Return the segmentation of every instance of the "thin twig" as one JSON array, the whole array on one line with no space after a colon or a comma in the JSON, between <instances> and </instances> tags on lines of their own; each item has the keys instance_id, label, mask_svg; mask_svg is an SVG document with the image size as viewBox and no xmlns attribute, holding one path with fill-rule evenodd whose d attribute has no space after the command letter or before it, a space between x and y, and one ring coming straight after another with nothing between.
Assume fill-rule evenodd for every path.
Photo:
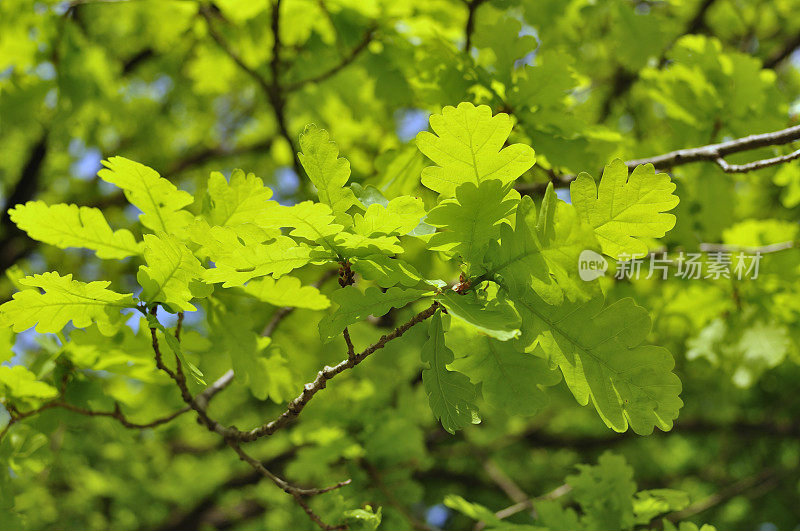
<instances>
[{"instance_id":1,"label":"thin twig","mask_svg":"<svg viewBox=\"0 0 800 531\"><path fill-rule=\"evenodd\" d=\"M797 150L789 154L772 158L764 159L741 165L732 165L728 163L721 157L714 160L725 173L744 173L791 161L800 158L800 150Z\"/></svg>"},{"instance_id":2,"label":"thin twig","mask_svg":"<svg viewBox=\"0 0 800 531\"><path fill-rule=\"evenodd\" d=\"M319 371L314 381L306 384L299 396L290 402L286 410L274 420L255 429L244 432L231 428L231 437L244 442L253 441L259 438L270 435L298 416L315 394L326 387L328 381L346 370L356 366L376 351L384 347L388 342L401 336L415 325L431 317L439 306L435 301L430 307L415 315L410 320L399 327L392 332L381 337L378 341L355 356L349 357L333 367L327 366Z\"/></svg>"},{"instance_id":3,"label":"thin twig","mask_svg":"<svg viewBox=\"0 0 800 531\"><path fill-rule=\"evenodd\" d=\"M350 484L350 479L337 483L331 486L320 488L302 488L292 485L271 472L258 460L246 453L236 441L228 440L228 445L238 454L241 459L249 464L260 473L272 481L283 490L289 494L293 495L308 496L313 496L326 493L340 488Z\"/></svg>"},{"instance_id":4,"label":"thin twig","mask_svg":"<svg viewBox=\"0 0 800 531\"><path fill-rule=\"evenodd\" d=\"M118 403L115 403L114 411L96 411L76 406L60 400L57 400L47 403L33 410L14 414L0 433L0 441L9 430L12 425L24 419L32 417L44 411L57 408L64 409L83 415L93 417L105 417L112 418L116 420L125 427L131 429L147 429L156 427L167 423L171 421L184 413L190 411L190 407L186 406L170 414L147 423L136 423L129 420L122 412Z\"/></svg>"}]
</instances>

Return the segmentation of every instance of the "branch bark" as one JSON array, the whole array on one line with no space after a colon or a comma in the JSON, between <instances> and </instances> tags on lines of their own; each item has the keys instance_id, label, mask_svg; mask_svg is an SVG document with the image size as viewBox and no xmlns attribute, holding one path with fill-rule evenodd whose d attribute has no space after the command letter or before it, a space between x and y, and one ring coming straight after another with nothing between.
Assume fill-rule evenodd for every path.
<instances>
[{"instance_id":1,"label":"branch bark","mask_svg":"<svg viewBox=\"0 0 800 531\"><path fill-rule=\"evenodd\" d=\"M697 162L713 162L719 166L728 173L742 173L765 168L800 158L800 149L787 155L771 158L758 160L750 163L739 165L732 165L723 160L726 156L765 147L782 145L800 140L800 125L772 132L752 135L724 142L692 148L676 150L649 158L633 159L625 162L630 172L637 166L650 163L657 169L667 170L677 166ZM519 183L515 187L520 193L533 193L543 191L549 183ZM576 175L558 175L552 180L555 184L565 186L575 179Z\"/></svg>"}]
</instances>

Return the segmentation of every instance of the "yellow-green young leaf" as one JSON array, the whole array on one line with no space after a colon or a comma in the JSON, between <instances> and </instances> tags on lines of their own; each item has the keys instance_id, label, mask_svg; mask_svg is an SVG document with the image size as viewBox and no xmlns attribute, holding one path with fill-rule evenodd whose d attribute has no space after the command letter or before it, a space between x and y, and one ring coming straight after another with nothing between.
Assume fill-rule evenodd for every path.
<instances>
[{"instance_id":1,"label":"yellow-green young leaf","mask_svg":"<svg viewBox=\"0 0 800 531\"><path fill-rule=\"evenodd\" d=\"M580 220L573 206L557 198L551 182L547 188L542 203L537 224L537 232L542 248L542 255L553 277L569 300L585 300L600 293L599 282L587 282L580 278L578 269L580 253L585 250L600 251L593 229Z\"/></svg>"},{"instance_id":2,"label":"yellow-green young leaf","mask_svg":"<svg viewBox=\"0 0 800 531\"><path fill-rule=\"evenodd\" d=\"M450 197L454 195L457 187L466 182L477 184L487 180L499 180L504 184L510 184L535 164L535 153L531 147L521 144L515 144L502 148L512 129L512 119L506 114L501 113L493 116L490 107L483 105L476 107L470 103L463 102L456 107L448 106L443 108L442 113L430 116L430 124L435 134L425 131L418 134L416 141L419 150L438 165L424 168L421 179L424 186Z\"/></svg>"},{"instance_id":3,"label":"yellow-green young leaf","mask_svg":"<svg viewBox=\"0 0 800 531\"><path fill-rule=\"evenodd\" d=\"M73 280L71 274L62 276L54 271L22 278L19 282L25 286L42 289L44 294L37 289L26 289L14 294L13 299L0 306L0 315L3 321L13 326L14 332L21 332L37 324L36 331L43 333L58 333L71 319L74 327L83 328L95 322L103 332L113 329L112 324L120 320L120 309L136 307L131 294L122 294L106 289L110 282L102 281L85 283Z\"/></svg>"},{"instance_id":4,"label":"yellow-green young leaf","mask_svg":"<svg viewBox=\"0 0 800 531\"><path fill-rule=\"evenodd\" d=\"M401 259L397 258L392 258L383 254L375 254L366 257L354 259L352 263L352 269L358 273L365 279L374 282L383 288L387 288L395 286L399 284L405 287L414 287L421 283L423 280L418 272L412 265Z\"/></svg>"},{"instance_id":5,"label":"yellow-green young leaf","mask_svg":"<svg viewBox=\"0 0 800 531\"><path fill-rule=\"evenodd\" d=\"M228 353L235 377L235 383L248 386L255 397L261 400L269 398L278 403L294 397L299 383L291 365L279 350L271 345L271 338L258 336L254 331L251 317L224 312L213 312L210 323L215 352Z\"/></svg>"},{"instance_id":6,"label":"yellow-green young leaf","mask_svg":"<svg viewBox=\"0 0 800 531\"><path fill-rule=\"evenodd\" d=\"M15 342L15 335L13 331L10 327L6 327L0 326L0 363L10 360L14 355L12 348Z\"/></svg>"},{"instance_id":7,"label":"yellow-green young leaf","mask_svg":"<svg viewBox=\"0 0 800 531\"><path fill-rule=\"evenodd\" d=\"M393 236L378 236L370 237L359 234L355 234L347 232L343 232L334 237L334 242L339 254L345 257L363 257L376 254L395 255L403 252L403 247L400 246L397 237Z\"/></svg>"},{"instance_id":8,"label":"yellow-green young leaf","mask_svg":"<svg viewBox=\"0 0 800 531\"><path fill-rule=\"evenodd\" d=\"M190 239L201 246L198 252L214 262L215 267L204 271L204 281L211 283L223 282L223 287L241 286L251 279L268 275L279 277L310 262L310 248L306 245L298 245L292 238L281 236L266 244L249 242L243 243L237 235L236 230L230 227L209 227L205 222L201 221L192 225L186 230Z\"/></svg>"},{"instance_id":9,"label":"yellow-green young leaf","mask_svg":"<svg viewBox=\"0 0 800 531\"><path fill-rule=\"evenodd\" d=\"M481 268L489 243L498 239L500 235L500 226L508 215L512 213L518 201L507 196L508 191L499 180L489 180L479 184L465 183L456 189L456 198L443 201L428 213L425 222L443 230L434 234L429 241L429 248L460 256L463 261L470 265L470 272Z\"/></svg>"},{"instance_id":10,"label":"yellow-green young leaf","mask_svg":"<svg viewBox=\"0 0 800 531\"><path fill-rule=\"evenodd\" d=\"M558 306L549 305L532 293L513 299L523 320L521 344L530 351L537 341L549 363L560 368L567 384L578 402L584 406L591 400L604 422L615 431L624 432L629 426L640 435L651 434L655 426L665 431L670 429L683 404L679 397L682 383L673 372L674 361L669 351L662 347L642 344L650 329L650 317L645 309L636 305L632 299L622 299L604 308L602 295L583 303L566 301Z\"/></svg>"},{"instance_id":11,"label":"yellow-green young leaf","mask_svg":"<svg viewBox=\"0 0 800 531\"><path fill-rule=\"evenodd\" d=\"M192 281L202 277L204 270L195 256L185 245L172 235L161 233L155 235L148 234L144 236L145 244L144 254L146 265L141 265L136 277L143 290L140 297L148 305L155 303L161 303L167 306L173 311L192 311L197 310L190 302L193 297L189 286Z\"/></svg>"},{"instance_id":12,"label":"yellow-green young leaf","mask_svg":"<svg viewBox=\"0 0 800 531\"><path fill-rule=\"evenodd\" d=\"M454 361L454 353L446 346L441 311L437 310L431 319L427 342L422 346L421 359L425 367L422 372L422 379L432 412L441 423L445 430L452 433L477 420L477 407L473 404L477 394L477 387L472 384L467 376L459 372L448 370L447 366Z\"/></svg>"},{"instance_id":13,"label":"yellow-green young leaf","mask_svg":"<svg viewBox=\"0 0 800 531\"><path fill-rule=\"evenodd\" d=\"M666 213L679 203L679 198L673 194L676 186L665 173L656 173L652 164L639 165L628 177L628 169L623 161L616 159L606 166L599 187L587 173L581 173L570 187L572 202L582 221L593 228L604 253L614 258L642 257L648 253L647 245L640 238L660 238L676 224L675 215Z\"/></svg>"},{"instance_id":14,"label":"yellow-green young leaf","mask_svg":"<svg viewBox=\"0 0 800 531\"><path fill-rule=\"evenodd\" d=\"M392 308L400 308L427 295L425 291L409 289L408 290L395 287L383 292L379 288L369 287L363 293L353 286L347 286L334 292L331 297L339 306L333 313L323 318L319 324L320 337L326 341L342 333L344 328L365 319L371 315L377 317L383 316Z\"/></svg>"},{"instance_id":15,"label":"yellow-green young leaf","mask_svg":"<svg viewBox=\"0 0 800 531\"><path fill-rule=\"evenodd\" d=\"M402 196L391 200L385 204L376 203L370 204L364 214L355 214L353 231L366 236L376 236L380 235L397 236L407 234L417 227L425 214L424 204L421 199L409 196Z\"/></svg>"},{"instance_id":16,"label":"yellow-green young leaf","mask_svg":"<svg viewBox=\"0 0 800 531\"><path fill-rule=\"evenodd\" d=\"M298 278L290 276L284 276L276 280L270 277L249 282L244 288L245 292L257 298L274 306L304 308L315 310L325 309L330 306L330 300L314 286L303 286Z\"/></svg>"},{"instance_id":17,"label":"yellow-green young leaf","mask_svg":"<svg viewBox=\"0 0 800 531\"><path fill-rule=\"evenodd\" d=\"M237 169L232 172L230 182L227 181L224 175L218 172L212 172L209 178L206 199L204 206L205 215L211 225L234 227L247 224L259 226L263 229L267 228L265 218L269 210L278 206L278 202L270 200L273 194L272 190L264 185L262 180L251 173L245 175L244 171ZM279 232L274 228L269 235L274 237Z\"/></svg>"},{"instance_id":18,"label":"yellow-green young leaf","mask_svg":"<svg viewBox=\"0 0 800 531\"><path fill-rule=\"evenodd\" d=\"M47 383L36 380L36 375L26 368L20 365L12 367L0 366L0 389L5 386L7 394L15 398L28 399L47 399L56 397L58 393L57 389Z\"/></svg>"},{"instance_id":19,"label":"yellow-green young leaf","mask_svg":"<svg viewBox=\"0 0 800 531\"><path fill-rule=\"evenodd\" d=\"M329 206L321 203L315 203L311 201L305 201L289 207L283 205L271 210L266 218L266 223L273 227L289 227L293 229L289 234L294 237L303 238L318 243L329 250L335 251L337 247L333 238L344 230L343 225L334 222L335 218Z\"/></svg>"},{"instance_id":20,"label":"yellow-green young leaf","mask_svg":"<svg viewBox=\"0 0 800 531\"><path fill-rule=\"evenodd\" d=\"M23 205L18 205L9 211L10 219L33 239L64 249L70 247L82 247L94 250L99 258L108 259L119 259L141 253L142 244L136 241L132 233L124 229L113 231L99 209L68 204L58 204L49 206L41 201L30 201Z\"/></svg>"},{"instance_id":21,"label":"yellow-green young leaf","mask_svg":"<svg viewBox=\"0 0 800 531\"><path fill-rule=\"evenodd\" d=\"M339 153L337 145L331 141L328 132L312 124L307 126L300 136L300 145L302 152L297 155L310 179L317 189L319 199L323 203L329 205L336 216L337 221L345 220L347 216L342 216L349 208L358 202L352 190L346 185L350 175L350 164L346 159L338 157Z\"/></svg>"},{"instance_id":22,"label":"yellow-green young leaf","mask_svg":"<svg viewBox=\"0 0 800 531\"><path fill-rule=\"evenodd\" d=\"M164 232L168 234L176 234L194 218L191 213L181 209L194 201L192 195L175 187L171 182L163 178L153 169L125 158L117 156L102 162L105 168L98 172L98 177L122 189L129 202L141 210L140 221L146 227L156 232Z\"/></svg>"},{"instance_id":23,"label":"yellow-green young leaf","mask_svg":"<svg viewBox=\"0 0 800 531\"><path fill-rule=\"evenodd\" d=\"M497 282L506 288L511 296L518 296L532 290L552 305L563 301L563 293L552 277L545 257L537 228L537 215L535 206L529 196L524 196L517 206L516 219L514 228L507 224L501 224L500 231L501 243L492 242L487 256L488 268Z\"/></svg>"}]
</instances>

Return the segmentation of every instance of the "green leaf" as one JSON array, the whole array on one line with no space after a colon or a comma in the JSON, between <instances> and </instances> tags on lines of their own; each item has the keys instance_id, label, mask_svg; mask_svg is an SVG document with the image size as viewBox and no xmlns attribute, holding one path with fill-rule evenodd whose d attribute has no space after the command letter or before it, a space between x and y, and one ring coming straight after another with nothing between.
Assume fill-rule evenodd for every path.
<instances>
[{"instance_id":1,"label":"green leaf","mask_svg":"<svg viewBox=\"0 0 800 531\"><path fill-rule=\"evenodd\" d=\"M446 290L435 298L447 308L449 314L462 320L476 330L501 341L506 341L520 336L520 329L521 321L519 315L504 297L498 297L497 293L479 295L473 290L465 294L459 294L451 290Z\"/></svg>"},{"instance_id":2,"label":"green leaf","mask_svg":"<svg viewBox=\"0 0 800 531\"><path fill-rule=\"evenodd\" d=\"M35 374L30 371L26 368L20 365L16 365L12 367L0 366L0 387L5 386L7 394L15 398L26 399L44 399L55 398L58 394L58 390L49 384L37 380Z\"/></svg>"},{"instance_id":3,"label":"green leaf","mask_svg":"<svg viewBox=\"0 0 800 531\"><path fill-rule=\"evenodd\" d=\"M486 180L499 180L506 185L511 183L533 166L535 159L534 149L519 143L502 148L512 129L512 119L506 114L501 113L493 116L490 107L483 105L476 107L470 103L459 103L457 108L449 106L443 108L442 113L430 116L430 124L435 134L425 131L418 133L416 141L419 150L438 165L424 168L421 178L423 186L452 198L457 187L467 181L477 185Z\"/></svg>"},{"instance_id":4,"label":"green leaf","mask_svg":"<svg viewBox=\"0 0 800 531\"><path fill-rule=\"evenodd\" d=\"M315 203L311 201L305 201L290 207L280 206L270 211L267 222L269 226L280 227L289 227L293 229L288 235L298 238L303 238L318 243L327 249L336 252L337 248L334 242L334 237L342 232L344 227L338 223L334 223L335 219L329 206L321 203Z\"/></svg>"},{"instance_id":5,"label":"green leaf","mask_svg":"<svg viewBox=\"0 0 800 531\"><path fill-rule=\"evenodd\" d=\"M385 204L374 203L369 205L364 214L355 214L353 231L366 236L377 236L381 235L396 236L407 234L416 228L425 215L425 209L421 199L409 196L403 196L393 199Z\"/></svg>"},{"instance_id":6,"label":"green leaf","mask_svg":"<svg viewBox=\"0 0 800 531\"><path fill-rule=\"evenodd\" d=\"M650 434L655 426L665 431L669 430L683 404L679 397L682 383L672 371L675 362L668 350L662 347L642 344L650 329L650 319L646 310L627 297L604 308L602 295L583 303L567 301L558 306L549 305L532 293L513 300L522 317L524 334L520 341L529 349L536 338L548 361L561 369L566 383L579 403L585 405L591 400L604 422L615 431L622 432L630 426L636 433L643 435Z\"/></svg>"},{"instance_id":7,"label":"green leaf","mask_svg":"<svg viewBox=\"0 0 800 531\"><path fill-rule=\"evenodd\" d=\"M363 257L376 254L394 255L402 253L404 249L399 244L399 240L394 236L378 236L370 237L359 234L354 234L347 232L342 232L336 236L334 240L336 248L341 256L346 257Z\"/></svg>"},{"instance_id":8,"label":"green leaf","mask_svg":"<svg viewBox=\"0 0 800 531\"><path fill-rule=\"evenodd\" d=\"M98 172L98 176L105 181L115 185L123 190L128 201L141 210L140 221L146 227L156 232L163 232L169 234L176 234L192 220L192 213L181 209L194 201L192 195L175 187L172 183L162 177L154 170L137 162L117 156L102 162L105 168Z\"/></svg>"},{"instance_id":9,"label":"green leaf","mask_svg":"<svg viewBox=\"0 0 800 531\"><path fill-rule=\"evenodd\" d=\"M676 217L666 212L678 205L679 198L671 193L677 188L666 173L656 173L652 164L639 165L628 177L628 168L621 159L616 159L606 167L598 187L587 173L581 173L570 186L572 202L582 221L593 228L604 253L614 258L644 257L648 251L647 244L640 238L660 238L675 225Z\"/></svg>"},{"instance_id":10,"label":"green leaf","mask_svg":"<svg viewBox=\"0 0 800 531\"><path fill-rule=\"evenodd\" d=\"M244 291L262 301L278 307L288 307L305 308L315 310L321 310L330 306L330 300L314 286L302 286L300 279L289 276L284 276L277 280L268 277L250 282L244 287Z\"/></svg>"},{"instance_id":11,"label":"green leaf","mask_svg":"<svg viewBox=\"0 0 800 531\"><path fill-rule=\"evenodd\" d=\"M382 507L378 507L376 512L370 505L366 505L363 509L356 509L345 511L342 515L343 522L345 522L351 528L355 526L365 529L376 530L380 526L382 519Z\"/></svg>"},{"instance_id":12,"label":"green leaf","mask_svg":"<svg viewBox=\"0 0 800 531\"><path fill-rule=\"evenodd\" d=\"M292 238L280 236L268 243L243 243L237 234L236 230L230 227L210 227L201 221L190 226L187 231L189 238L201 245L199 253L209 257L214 263L215 267L204 271L204 281L211 283L223 282L223 287L241 286L253 278L271 275L277 278L310 262L310 248L306 245L298 245Z\"/></svg>"},{"instance_id":13,"label":"green leaf","mask_svg":"<svg viewBox=\"0 0 800 531\"><path fill-rule=\"evenodd\" d=\"M422 379L432 412L446 430L451 433L477 421L477 407L473 404L478 390L465 374L449 370L447 366L454 361L454 353L446 346L441 311L437 310L431 319L427 342L422 346L421 359L425 367L422 372Z\"/></svg>"},{"instance_id":14,"label":"green leaf","mask_svg":"<svg viewBox=\"0 0 800 531\"><path fill-rule=\"evenodd\" d=\"M488 336L475 334L464 334L458 342L451 342L449 337L456 334L452 329L448 334L447 342L457 351L466 354L451 363L451 368L467 375L473 383L482 383L481 391L486 402L495 408L506 411L510 414L534 415L550 402L542 387L556 385L561 379L559 372L550 369L546 361L530 353L521 352L510 342L499 341Z\"/></svg>"},{"instance_id":15,"label":"green leaf","mask_svg":"<svg viewBox=\"0 0 800 531\"><path fill-rule=\"evenodd\" d=\"M571 508L564 508L555 500L542 500L534 502L534 507L537 513L537 522L543 525L549 530L569 529L574 530L579 530L584 528L580 524L577 513Z\"/></svg>"},{"instance_id":16,"label":"green leaf","mask_svg":"<svg viewBox=\"0 0 800 531\"><path fill-rule=\"evenodd\" d=\"M76 328L85 328L95 321L102 331L110 331L120 318L120 309L136 307L131 294L122 294L106 289L110 282L100 281L86 283L72 280L72 275L61 276L54 271L22 278L19 283L34 288L39 288L45 292L41 293L36 289L26 289L14 294L13 299L0 306L0 313L4 322L13 325L14 332L20 332L36 325L36 331L42 333L58 333L71 320Z\"/></svg>"},{"instance_id":17,"label":"green leaf","mask_svg":"<svg viewBox=\"0 0 800 531\"><path fill-rule=\"evenodd\" d=\"M207 385L202 372L195 364L188 360L183 351L179 340L171 333L163 327L160 327L166 345L175 357L176 356L181 362L182 366L187 368L190 375L197 384L204 387Z\"/></svg>"},{"instance_id":18,"label":"green leaf","mask_svg":"<svg viewBox=\"0 0 800 531\"><path fill-rule=\"evenodd\" d=\"M647 525L650 521L659 515L675 511L680 511L688 507L690 502L688 494L684 492L672 489L651 489L637 492L634 499L633 504L634 511L637 524Z\"/></svg>"},{"instance_id":19,"label":"green leaf","mask_svg":"<svg viewBox=\"0 0 800 531\"><path fill-rule=\"evenodd\" d=\"M580 474L567 476L567 482L572 488L572 496L580 505L584 513L581 520L587 529L631 529L634 524L634 519L632 499L637 487L633 479L633 471L622 457L607 452L600 456L597 466L577 465Z\"/></svg>"},{"instance_id":20,"label":"green leaf","mask_svg":"<svg viewBox=\"0 0 800 531\"><path fill-rule=\"evenodd\" d=\"M414 287L421 283L423 280L417 270L409 263L399 258L392 258L383 254L375 254L360 258L354 259L352 263L352 269L358 273L365 279L374 282L383 288L388 288L399 285L406 287Z\"/></svg>"},{"instance_id":21,"label":"green leaf","mask_svg":"<svg viewBox=\"0 0 800 531\"><path fill-rule=\"evenodd\" d=\"M497 525L501 524L502 520L496 516L493 512L484 506L476 503L470 502L462 497L454 494L449 494L445 496L443 503L448 507L474 520L487 524L490 529Z\"/></svg>"},{"instance_id":22,"label":"green leaf","mask_svg":"<svg viewBox=\"0 0 800 531\"><path fill-rule=\"evenodd\" d=\"M7 361L14 357L14 353L12 349L15 342L15 335L13 331L10 327L0 327L0 363Z\"/></svg>"},{"instance_id":23,"label":"green leaf","mask_svg":"<svg viewBox=\"0 0 800 531\"><path fill-rule=\"evenodd\" d=\"M480 269L489 243L500 238L500 226L516 207L518 201L508 195L508 191L499 180L482 181L479 185L467 183L461 185L455 190L456 198L443 201L428 213L425 223L444 230L434 234L429 241L429 249L441 251L460 256L463 261L470 265L470 271Z\"/></svg>"},{"instance_id":24,"label":"green leaf","mask_svg":"<svg viewBox=\"0 0 800 531\"><path fill-rule=\"evenodd\" d=\"M537 224L537 232L542 248L542 256L553 278L569 300L584 300L600 293L600 288L598 282L586 282L580 278L578 268L580 253L585 250L600 251L599 247L592 228L581 221L572 205L566 203L556 197L552 183L550 183L544 196Z\"/></svg>"},{"instance_id":25,"label":"green leaf","mask_svg":"<svg viewBox=\"0 0 800 531\"><path fill-rule=\"evenodd\" d=\"M427 295L426 291L409 289L391 288L384 292L374 287L367 288L363 293L353 286L346 286L331 295L332 300L338 304L338 308L331 314L324 317L319 324L320 337L326 341L342 333L345 328L370 316L380 317L387 313L391 308L400 308Z\"/></svg>"},{"instance_id":26,"label":"green leaf","mask_svg":"<svg viewBox=\"0 0 800 531\"><path fill-rule=\"evenodd\" d=\"M204 210L206 217L211 225L235 227L246 224L252 224L263 228L267 225L266 216L269 211L278 206L277 202L270 200L273 194L272 190L264 185L262 180L251 173L245 175L244 171L237 169L231 173L230 183L220 172L212 172L208 181L207 194ZM271 237L277 236L278 232L273 229Z\"/></svg>"},{"instance_id":27,"label":"green leaf","mask_svg":"<svg viewBox=\"0 0 800 531\"><path fill-rule=\"evenodd\" d=\"M337 145L331 141L328 132L312 124L307 126L300 136L300 145L302 152L298 154L299 159L310 179L316 188L320 201L329 206L336 215L337 222L347 218L342 216L352 206L358 203L353 191L345 186L350 176L350 164L346 159L338 157L339 153Z\"/></svg>"},{"instance_id":28,"label":"green leaf","mask_svg":"<svg viewBox=\"0 0 800 531\"><path fill-rule=\"evenodd\" d=\"M515 227L505 224L500 227L501 243L493 242L490 246L488 269L496 280L507 289L510 295L517 296L532 290L550 304L559 304L563 299L563 293L552 277L545 257L537 228L537 220L536 208L528 195L520 200L517 209Z\"/></svg>"},{"instance_id":29,"label":"green leaf","mask_svg":"<svg viewBox=\"0 0 800 531\"><path fill-rule=\"evenodd\" d=\"M137 274L137 279L143 290L140 298L148 305L155 303L162 303L174 311L195 311L196 309L190 302L193 296L189 287L191 282L202 277L204 271L198 260L189 249L172 235L160 233L156 235L148 234L144 236L145 242L145 249L144 253L146 265L141 265Z\"/></svg>"},{"instance_id":30,"label":"green leaf","mask_svg":"<svg viewBox=\"0 0 800 531\"><path fill-rule=\"evenodd\" d=\"M136 241L132 233L124 229L113 231L99 209L67 204L46 205L43 201L30 201L23 205L18 205L9 211L10 219L33 239L64 249L70 247L82 247L94 250L99 258L108 259L119 259L140 254L142 249L142 244Z\"/></svg>"}]
</instances>

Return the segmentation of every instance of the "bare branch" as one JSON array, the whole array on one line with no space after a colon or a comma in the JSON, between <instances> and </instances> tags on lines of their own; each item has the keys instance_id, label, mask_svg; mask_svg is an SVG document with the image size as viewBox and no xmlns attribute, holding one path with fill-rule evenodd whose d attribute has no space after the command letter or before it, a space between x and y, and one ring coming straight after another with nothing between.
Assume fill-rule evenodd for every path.
<instances>
[{"instance_id":1,"label":"bare branch","mask_svg":"<svg viewBox=\"0 0 800 531\"><path fill-rule=\"evenodd\" d=\"M430 307L415 315L408 321L390 333L383 336L374 344L355 356L349 357L333 367L327 366L319 371L314 381L306 384L300 395L290 402L287 409L276 419L262 426L246 432L239 431L234 428L228 428L233 432L230 436L240 441L246 442L270 435L298 416L303 409L318 391L325 388L328 381L345 370L353 368L376 351L384 347L388 342L401 336L415 325L431 317L439 306L438 302L434 302Z\"/></svg>"},{"instance_id":2,"label":"bare branch","mask_svg":"<svg viewBox=\"0 0 800 531\"><path fill-rule=\"evenodd\" d=\"M721 169L727 173L744 173L791 161L800 158L800 150L797 150L789 154L768 159L764 159L741 165L732 165L728 163L721 156L714 161L719 165Z\"/></svg>"},{"instance_id":3,"label":"bare branch","mask_svg":"<svg viewBox=\"0 0 800 531\"><path fill-rule=\"evenodd\" d=\"M355 348L353 344L347 327L344 328L343 335L346 344L348 348L348 360L353 358L355 355Z\"/></svg>"},{"instance_id":4,"label":"bare branch","mask_svg":"<svg viewBox=\"0 0 800 531\"><path fill-rule=\"evenodd\" d=\"M650 163L658 169L665 169L693 162L706 161L716 162L717 159L732 154L751 150L763 147L787 144L800 139L800 125L773 132L751 135L725 142L707 145L695 148L677 150L658 156L627 161L626 164L630 170L639 165Z\"/></svg>"},{"instance_id":5,"label":"bare branch","mask_svg":"<svg viewBox=\"0 0 800 531\"><path fill-rule=\"evenodd\" d=\"M800 149L787 155L757 161L741 165L730 165L724 160L725 156L765 147L782 145L800 140L800 125L768 133L751 135L725 142L692 148L677 150L653 157L629 160L626 164L630 172L640 165L651 163L657 169L670 169L676 166L697 162L713 162L720 166L724 171L731 173L739 173L752 171L787 162L800 158ZM514 188L521 193L535 193L544 191L549 183L519 183ZM575 179L576 175L557 175L550 181L559 186L565 186Z\"/></svg>"}]
</instances>

